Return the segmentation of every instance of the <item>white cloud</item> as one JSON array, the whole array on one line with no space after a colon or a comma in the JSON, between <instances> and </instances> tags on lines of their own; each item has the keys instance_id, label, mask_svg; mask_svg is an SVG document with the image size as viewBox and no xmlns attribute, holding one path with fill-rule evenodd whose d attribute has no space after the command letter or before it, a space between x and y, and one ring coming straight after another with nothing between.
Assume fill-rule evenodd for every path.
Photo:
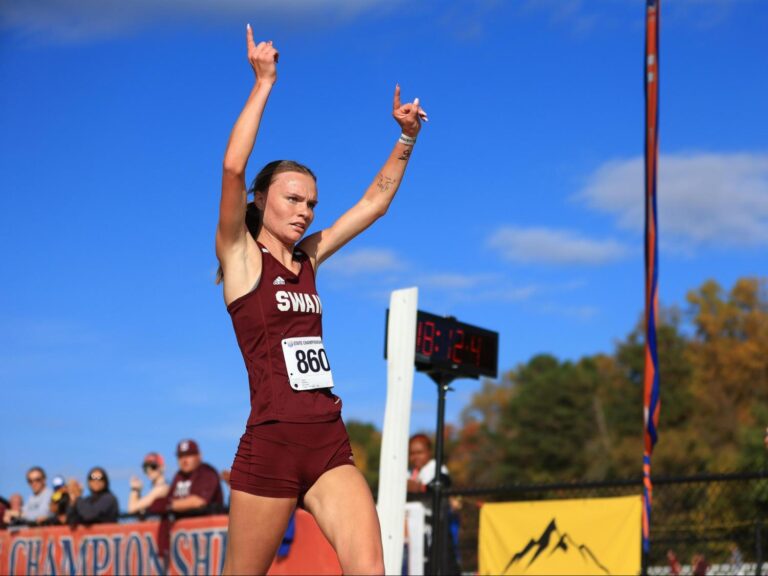
<instances>
[{"instance_id":1,"label":"white cloud","mask_svg":"<svg viewBox=\"0 0 768 576\"><path fill-rule=\"evenodd\" d=\"M376 6L389 4L379 0L129 0L10 0L4 3L0 16L0 28L15 29L32 36L54 42L82 41L119 35L136 28L156 22L176 22L192 19L208 22L237 18L244 24L249 21L255 23L275 18L317 22L316 16L321 14L324 22L353 17Z\"/></svg>"},{"instance_id":2,"label":"white cloud","mask_svg":"<svg viewBox=\"0 0 768 576\"><path fill-rule=\"evenodd\" d=\"M572 31L577 34L584 34L590 32L598 24L598 20L593 1L587 4L582 0L529 0L521 5L525 11L543 11L548 13L553 24L564 25L569 26Z\"/></svg>"},{"instance_id":3,"label":"white cloud","mask_svg":"<svg viewBox=\"0 0 768 576\"><path fill-rule=\"evenodd\" d=\"M323 265L322 269L345 276L396 271L404 268L404 263L393 250L369 248L348 252L341 252L336 254Z\"/></svg>"},{"instance_id":4,"label":"white cloud","mask_svg":"<svg viewBox=\"0 0 768 576\"><path fill-rule=\"evenodd\" d=\"M534 284L519 286L510 286L496 290L481 293L477 295L477 300L500 301L504 301L515 302L527 300L543 291L543 288Z\"/></svg>"},{"instance_id":5,"label":"white cloud","mask_svg":"<svg viewBox=\"0 0 768 576\"><path fill-rule=\"evenodd\" d=\"M581 35L590 32L599 26L616 28L618 25L625 29L629 27L636 29L640 26L644 26L643 12L638 13L635 3L612 0L526 0L518 5L526 12L540 12L548 15L553 25L569 27L574 34ZM667 22L674 21L676 25L684 24L702 29L707 29L727 23L730 14L750 3L731 0L676 0L663 7L662 11Z\"/></svg>"},{"instance_id":6,"label":"white cloud","mask_svg":"<svg viewBox=\"0 0 768 576\"><path fill-rule=\"evenodd\" d=\"M496 276L489 274L472 275L443 273L435 273L437 274L424 275L416 278L415 284L419 286L424 286L447 289L465 289L470 288L493 281Z\"/></svg>"},{"instance_id":7,"label":"white cloud","mask_svg":"<svg viewBox=\"0 0 768 576\"><path fill-rule=\"evenodd\" d=\"M584 288L588 285L583 280L575 280L557 284L538 284L534 283L524 284L514 284L496 276L487 275L487 278L492 278L492 282L495 287L491 289L476 289L469 291L463 291L456 297L456 301L469 302L481 302L485 301L502 302L521 302L552 295L556 295Z\"/></svg>"},{"instance_id":8,"label":"white cloud","mask_svg":"<svg viewBox=\"0 0 768 576\"><path fill-rule=\"evenodd\" d=\"M541 307L541 312L547 314L563 317L568 317L583 321L587 321L591 320L599 315L600 311L597 307L588 305L576 306L565 306L550 304L548 304Z\"/></svg>"},{"instance_id":9,"label":"white cloud","mask_svg":"<svg viewBox=\"0 0 768 576\"><path fill-rule=\"evenodd\" d=\"M621 259L628 252L624 246L613 240L596 240L584 237L578 232L541 227L528 228L509 226L500 229L493 234L488 241L489 246L499 251L503 258L514 262L553 264L576 264L597 265Z\"/></svg>"},{"instance_id":10,"label":"white cloud","mask_svg":"<svg viewBox=\"0 0 768 576\"><path fill-rule=\"evenodd\" d=\"M663 242L681 242L691 247L709 244L739 246L760 246L768 244L768 154L700 154L663 155L659 161L657 200L660 237ZM626 160L608 162L595 171L578 197L584 200L590 207L615 216L620 227L635 231L642 231L644 226L644 201L643 158L637 157Z\"/></svg>"}]
</instances>

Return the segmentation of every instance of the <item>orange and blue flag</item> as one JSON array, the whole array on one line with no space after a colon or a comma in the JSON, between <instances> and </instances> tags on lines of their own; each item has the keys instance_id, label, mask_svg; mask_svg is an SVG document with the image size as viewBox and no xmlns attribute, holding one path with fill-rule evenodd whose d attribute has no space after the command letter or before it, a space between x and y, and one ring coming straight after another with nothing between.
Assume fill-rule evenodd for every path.
<instances>
[{"instance_id":1,"label":"orange and blue flag","mask_svg":"<svg viewBox=\"0 0 768 576\"><path fill-rule=\"evenodd\" d=\"M658 439L658 426L660 403L659 368L656 331L658 300L658 239L657 216L657 189L659 85L659 18L660 0L646 0L645 100L646 110L645 155L645 316L646 339L645 344L644 397L644 433L642 535L644 552L648 553L650 549L650 524L652 500L651 458L654 447Z\"/></svg>"}]
</instances>

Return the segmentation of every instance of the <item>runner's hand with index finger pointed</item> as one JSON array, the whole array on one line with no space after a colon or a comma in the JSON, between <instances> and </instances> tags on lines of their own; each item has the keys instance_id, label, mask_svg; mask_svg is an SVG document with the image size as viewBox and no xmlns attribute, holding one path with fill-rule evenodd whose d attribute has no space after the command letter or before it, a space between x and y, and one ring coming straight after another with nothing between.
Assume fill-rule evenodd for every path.
<instances>
[{"instance_id":1,"label":"runner's hand with index finger pointed","mask_svg":"<svg viewBox=\"0 0 768 576\"><path fill-rule=\"evenodd\" d=\"M416 97L412 103L401 104L400 95L400 87L398 83L395 89L393 104L393 116L400 126L403 132L408 136L415 137L421 129L421 120L428 121L427 113L420 107L419 99Z\"/></svg>"},{"instance_id":2,"label":"runner's hand with index finger pointed","mask_svg":"<svg viewBox=\"0 0 768 576\"><path fill-rule=\"evenodd\" d=\"M246 32L247 50L248 58L256 76L258 81L265 81L274 84L277 78L276 66L279 58L279 53L273 46L272 41L261 42L257 44L254 42L253 31L249 23Z\"/></svg>"}]
</instances>

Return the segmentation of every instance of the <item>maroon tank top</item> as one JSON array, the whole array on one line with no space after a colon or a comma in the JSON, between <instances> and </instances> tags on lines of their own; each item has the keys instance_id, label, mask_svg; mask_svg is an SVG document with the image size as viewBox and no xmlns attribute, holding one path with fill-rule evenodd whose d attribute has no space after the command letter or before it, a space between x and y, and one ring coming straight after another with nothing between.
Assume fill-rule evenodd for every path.
<instances>
[{"instance_id":1,"label":"maroon tank top","mask_svg":"<svg viewBox=\"0 0 768 576\"><path fill-rule=\"evenodd\" d=\"M262 274L257 286L254 290L234 300L227 308L232 320L237 340L243 356L249 377L251 411L248 421L248 426L271 421L298 422L313 422L332 421L340 415L342 401L327 388L298 391L291 388L283 350L283 338L322 337L322 306L316 290L314 270L307 256L297 248L293 259L301 264L298 276L275 259L262 244L257 244L262 253Z\"/></svg>"}]
</instances>

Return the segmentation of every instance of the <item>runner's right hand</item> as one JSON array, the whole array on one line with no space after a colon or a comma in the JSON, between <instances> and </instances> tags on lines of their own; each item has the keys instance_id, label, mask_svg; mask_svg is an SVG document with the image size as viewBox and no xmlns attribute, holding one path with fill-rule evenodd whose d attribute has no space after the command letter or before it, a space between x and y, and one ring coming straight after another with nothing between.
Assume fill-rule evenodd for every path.
<instances>
[{"instance_id":1,"label":"runner's right hand","mask_svg":"<svg viewBox=\"0 0 768 576\"><path fill-rule=\"evenodd\" d=\"M258 81L265 81L274 84L277 78L276 67L278 61L279 55L278 51L272 46L272 41L262 42L255 44L252 29L249 24L247 27L247 38L248 58L256 76Z\"/></svg>"}]
</instances>

